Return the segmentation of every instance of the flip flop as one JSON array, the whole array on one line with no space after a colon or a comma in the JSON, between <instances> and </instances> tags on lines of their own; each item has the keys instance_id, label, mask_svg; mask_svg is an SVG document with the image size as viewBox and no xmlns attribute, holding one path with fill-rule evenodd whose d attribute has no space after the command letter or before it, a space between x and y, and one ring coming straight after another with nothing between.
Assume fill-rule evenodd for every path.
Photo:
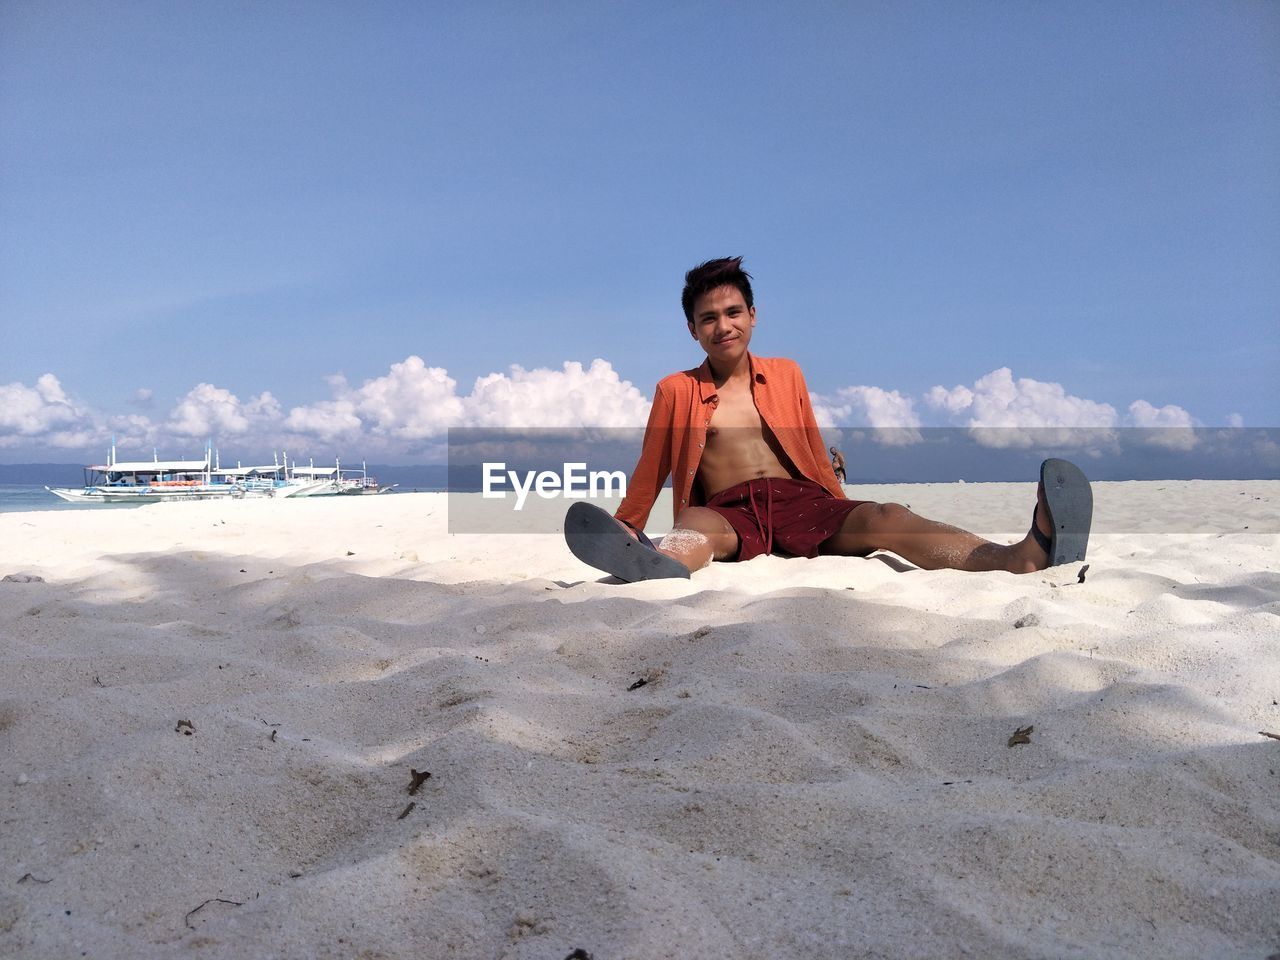
<instances>
[{"instance_id":1,"label":"flip flop","mask_svg":"<svg viewBox=\"0 0 1280 960\"><path fill-rule=\"evenodd\" d=\"M583 502L571 504L566 514L564 528L566 542L573 555L586 564L627 582L669 578L690 578L690 571L680 562L658 551L643 532L637 531L642 540L633 539L621 522L597 506Z\"/></svg>"},{"instance_id":2,"label":"flip flop","mask_svg":"<svg viewBox=\"0 0 1280 960\"><path fill-rule=\"evenodd\" d=\"M1036 525L1034 509L1031 531L1036 542L1049 555L1049 567L1085 560L1091 523L1093 503L1091 488L1083 472L1072 463L1059 459L1047 459L1041 465L1040 482L1043 487L1052 536L1047 538Z\"/></svg>"}]
</instances>

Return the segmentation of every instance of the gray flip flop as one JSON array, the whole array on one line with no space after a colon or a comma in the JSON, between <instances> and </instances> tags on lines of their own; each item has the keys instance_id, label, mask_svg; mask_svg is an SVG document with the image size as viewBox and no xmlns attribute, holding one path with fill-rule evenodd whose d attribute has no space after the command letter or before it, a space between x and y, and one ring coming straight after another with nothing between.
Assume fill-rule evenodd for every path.
<instances>
[{"instance_id":1,"label":"gray flip flop","mask_svg":"<svg viewBox=\"0 0 1280 960\"><path fill-rule=\"evenodd\" d=\"M1093 500L1090 485L1083 472L1072 463L1059 459L1047 459L1041 465L1040 480L1045 492L1045 500L1052 531L1052 538L1047 538L1036 526L1033 513L1032 533L1038 544L1048 553L1050 567L1085 560L1092 516Z\"/></svg>"},{"instance_id":2,"label":"gray flip flop","mask_svg":"<svg viewBox=\"0 0 1280 960\"><path fill-rule=\"evenodd\" d=\"M571 504L566 514L564 528L566 542L573 555L586 564L627 582L668 578L690 578L690 571L678 561L659 552L646 537L643 542L633 539L623 525L600 507L583 502Z\"/></svg>"}]
</instances>

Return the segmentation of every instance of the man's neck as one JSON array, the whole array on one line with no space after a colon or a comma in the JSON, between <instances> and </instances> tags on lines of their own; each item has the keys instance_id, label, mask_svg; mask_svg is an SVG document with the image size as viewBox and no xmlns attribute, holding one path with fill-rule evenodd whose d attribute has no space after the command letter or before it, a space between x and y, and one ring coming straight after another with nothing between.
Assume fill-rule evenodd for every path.
<instances>
[{"instance_id":1,"label":"man's neck","mask_svg":"<svg viewBox=\"0 0 1280 960\"><path fill-rule=\"evenodd\" d=\"M749 381L751 375L750 354L745 352L741 359L733 367L726 370L718 369L717 365L708 357L708 366L713 381L718 389L731 381Z\"/></svg>"}]
</instances>

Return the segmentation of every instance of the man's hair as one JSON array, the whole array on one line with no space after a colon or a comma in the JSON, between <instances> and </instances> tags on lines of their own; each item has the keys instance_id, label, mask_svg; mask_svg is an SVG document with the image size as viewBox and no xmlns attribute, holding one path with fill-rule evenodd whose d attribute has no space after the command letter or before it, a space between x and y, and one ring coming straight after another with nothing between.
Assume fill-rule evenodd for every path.
<instances>
[{"instance_id":1,"label":"man's hair","mask_svg":"<svg viewBox=\"0 0 1280 960\"><path fill-rule=\"evenodd\" d=\"M737 288L741 293L748 309L754 305L750 274L742 269L742 256L709 260L688 271L685 278L686 282L682 295L682 306L688 322L692 322L694 306L699 297L719 287L729 285Z\"/></svg>"}]
</instances>

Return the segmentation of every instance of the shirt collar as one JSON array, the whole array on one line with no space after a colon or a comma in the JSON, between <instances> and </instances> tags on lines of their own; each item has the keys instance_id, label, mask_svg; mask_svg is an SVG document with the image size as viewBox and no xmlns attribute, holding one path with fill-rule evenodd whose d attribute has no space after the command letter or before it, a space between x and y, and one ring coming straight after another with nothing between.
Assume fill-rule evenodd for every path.
<instances>
[{"instance_id":1,"label":"shirt collar","mask_svg":"<svg viewBox=\"0 0 1280 960\"><path fill-rule=\"evenodd\" d=\"M709 359L704 359L703 363L696 369L700 402L705 403L717 398L718 395L710 368ZM757 369L754 356L748 352L748 359L753 381L757 384L768 384L765 374Z\"/></svg>"}]
</instances>

